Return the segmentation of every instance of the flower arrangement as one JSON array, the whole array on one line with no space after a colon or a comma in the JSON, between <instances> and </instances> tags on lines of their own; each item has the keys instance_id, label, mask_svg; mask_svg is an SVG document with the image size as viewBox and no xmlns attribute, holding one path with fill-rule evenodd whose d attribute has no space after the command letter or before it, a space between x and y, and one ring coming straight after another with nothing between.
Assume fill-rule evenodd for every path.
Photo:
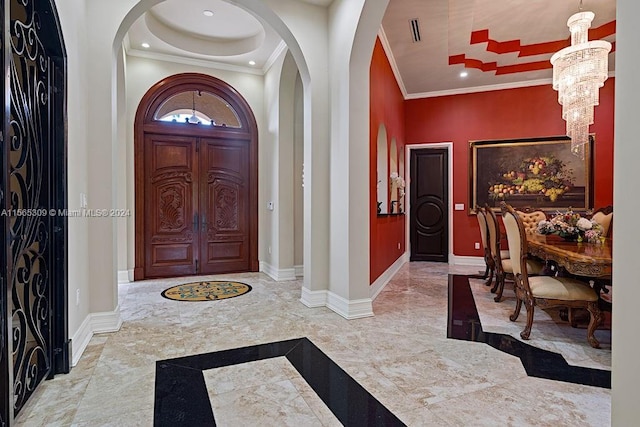
<instances>
[{"instance_id":1,"label":"flower arrangement","mask_svg":"<svg viewBox=\"0 0 640 427\"><path fill-rule=\"evenodd\" d=\"M543 220L538 223L537 230L540 234L556 234L567 240L575 240L582 241L583 239L589 242L598 242L603 233L603 229L598 223L583 217L580 214L573 212L570 207L566 212L559 212L550 220Z\"/></svg>"},{"instance_id":2,"label":"flower arrangement","mask_svg":"<svg viewBox=\"0 0 640 427\"><path fill-rule=\"evenodd\" d=\"M405 180L396 172L392 172L390 176L390 181L391 189L397 188L399 197L403 197L405 194Z\"/></svg>"}]
</instances>

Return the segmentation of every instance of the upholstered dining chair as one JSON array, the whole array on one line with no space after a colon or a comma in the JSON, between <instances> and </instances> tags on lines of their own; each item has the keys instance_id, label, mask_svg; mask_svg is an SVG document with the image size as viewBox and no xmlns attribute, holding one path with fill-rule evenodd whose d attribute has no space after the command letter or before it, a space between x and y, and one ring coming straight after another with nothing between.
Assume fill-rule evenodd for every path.
<instances>
[{"instance_id":1,"label":"upholstered dining chair","mask_svg":"<svg viewBox=\"0 0 640 427\"><path fill-rule=\"evenodd\" d=\"M516 210L521 219L527 234L535 234L537 230L537 226L539 222L546 219L546 215L543 211L530 208L521 208Z\"/></svg>"},{"instance_id":2,"label":"upholstered dining chair","mask_svg":"<svg viewBox=\"0 0 640 427\"><path fill-rule=\"evenodd\" d=\"M489 237L487 226L486 212L481 206L476 205L475 209L481 236L481 243L483 251L484 259L486 266L485 271L481 278L486 279L485 285L489 286L492 282L495 269L495 265L492 257L488 239Z\"/></svg>"},{"instance_id":3,"label":"upholstered dining chair","mask_svg":"<svg viewBox=\"0 0 640 427\"><path fill-rule=\"evenodd\" d=\"M501 207L512 263L517 302L514 313L510 317L510 321L517 321L523 302L527 313L527 319L525 328L520 335L525 340L530 339L535 306L547 307L562 306L572 308L586 308L591 316L587 330L587 338L590 345L595 348L599 348L599 343L594 335L594 331L602 319L602 314L598 306L598 295L588 284L572 278L543 276L529 277L527 253L527 243L524 225L521 218L512 207L502 202Z\"/></svg>"},{"instance_id":4,"label":"upholstered dining chair","mask_svg":"<svg viewBox=\"0 0 640 427\"><path fill-rule=\"evenodd\" d=\"M499 224L496 215L490 207L486 204L485 209L489 233L489 239L495 266L495 274L496 280L491 292L496 293L494 300L497 302L501 301L507 276L511 277L513 271L512 267L512 263L510 259L510 253L508 249L501 249L502 245L502 238ZM543 271L543 264L533 260L529 260L529 270L538 274Z\"/></svg>"},{"instance_id":5,"label":"upholstered dining chair","mask_svg":"<svg viewBox=\"0 0 640 427\"><path fill-rule=\"evenodd\" d=\"M599 224L603 229L603 235L606 237L610 237L611 228L612 224L613 216L613 208L611 205L598 209L592 215L591 219Z\"/></svg>"}]
</instances>

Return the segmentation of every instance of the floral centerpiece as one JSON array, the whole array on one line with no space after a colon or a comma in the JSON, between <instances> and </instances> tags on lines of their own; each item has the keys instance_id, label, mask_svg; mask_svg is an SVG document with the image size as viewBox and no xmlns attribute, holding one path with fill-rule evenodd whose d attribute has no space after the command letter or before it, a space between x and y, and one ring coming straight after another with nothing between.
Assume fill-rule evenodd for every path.
<instances>
[{"instance_id":1,"label":"floral centerpiece","mask_svg":"<svg viewBox=\"0 0 640 427\"><path fill-rule=\"evenodd\" d=\"M575 240L579 241L586 240L589 242L598 242L603 233L603 229L598 223L583 217L570 209L565 212L559 212L549 220L543 220L538 223L537 230L540 234L556 234L567 240Z\"/></svg>"}]
</instances>

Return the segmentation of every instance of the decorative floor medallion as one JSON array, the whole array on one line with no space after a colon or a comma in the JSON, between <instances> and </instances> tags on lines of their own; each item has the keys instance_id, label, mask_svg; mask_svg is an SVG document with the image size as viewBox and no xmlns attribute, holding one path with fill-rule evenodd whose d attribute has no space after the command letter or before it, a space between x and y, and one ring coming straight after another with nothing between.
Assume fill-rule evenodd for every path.
<instances>
[{"instance_id":1,"label":"decorative floor medallion","mask_svg":"<svg viewBox=\"0 0 640 427\"><path fill-rule=\"evenodd\" d=\"M201 282L195 282L178 285L165 290L160 294L165 298L178 301L212 301L236 297L248 293L252 289L250 285L234 281L203 281Z\"/></svg>"}]
</instances>

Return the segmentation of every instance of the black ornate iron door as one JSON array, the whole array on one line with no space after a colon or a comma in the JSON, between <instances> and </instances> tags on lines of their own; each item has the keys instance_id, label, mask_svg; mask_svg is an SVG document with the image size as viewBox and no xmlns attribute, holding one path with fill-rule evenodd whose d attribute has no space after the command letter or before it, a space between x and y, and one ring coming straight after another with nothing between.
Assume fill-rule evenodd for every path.
<instances>
[{"instance_id":1,"label":"black ornate iron door","mask_svg":"<svg viewBox=\"0 0 640 427\"><path fill-rule=\"evenodd\" d=\"M7 0L2 9L9 20L3 20L3 56L9 75L9 87L4 87L5 111L9 119L3 121L3 156L2 208L5 268L2 272L3 289L2 311L8 324L3 325L2 371L3 379L1 425L10 424L41 381L59 372L68 372L67 305L67 220L62 214L66 204L65 79L65 53L56 12L52 0Z\"/></svg>"}]
</instances>

